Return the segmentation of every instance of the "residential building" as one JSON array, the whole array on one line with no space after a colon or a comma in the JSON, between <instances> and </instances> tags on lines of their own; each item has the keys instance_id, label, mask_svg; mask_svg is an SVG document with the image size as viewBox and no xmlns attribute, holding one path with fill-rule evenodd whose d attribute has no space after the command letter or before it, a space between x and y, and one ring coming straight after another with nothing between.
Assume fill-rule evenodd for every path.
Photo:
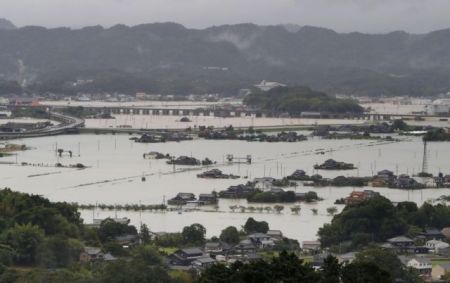
<instances>
[{"instance_id":1,"label":"residential building","mask_svg":"<svg viewBox=\"0 0 450 283\"><path fill-rule=\"evenodd\" d=\"M211 255L211 256L222 255L228 254L231 249L231 246L228 244L224 242L207 242L204 247L204 252Z\"/></svg>"},{"instance_id":2,"label":"residential building","mask_svg":"<svg viewBox=\"0 0 450 283\"><path fill-rule=\"evenodd\" d=\"M123 247L126 248L134 246L138 244L139 244L139 239L138 235L128 234L124 235L116 236L114 239L115 242L119 244Z\"/></svg>"},{"instance_id":3,"label":"residential building","mask_svg":"<svg viewBox=\"0 0 450 283\"><path fill-rule=\"evenodd\" d=\"M199 197L199 202L203 205L209 205L216 204L218 200L217 201L217 197L213 194L200 194Z\"/></svg>"},{"instance_id":4,"label":"residential building","mask_svg":"<svg viewBox=\"0 0 450 283\"><path fill-rule=\"evenodd\" d=\"M282 231L278 230L268 230L266 234L273 239L280 240L283 238L283 234Z\"/></svg>"},{"instance_id":5,"label":"residential building","mask_svg":"<svg viewBox=\"0 0 450 283\"><path fill-rule=\"evenodd\" d=\"M416 237L421 238L427 240L441 240L446 238L441 232L441 231L435 228L426 228L424 232L418 233L420 234Z\"/></svg>"},{"instance_id":6,"label":"residential building","mask_svg":"<svg viewBox=\"0 0 450 283\"><path fill-rule=\"evenodd\" d=\"M255 244L249 239L248 239L240 241L236 246L234 246L232 251L233 251L234 254L238 254L243 255L248 254L255 253L257 248Z\"/></svg>"},{"instance_id":7,"label":"residential building","mask_svg":"<svg viewBox=\"0 0 450 283\"><path fill-rule=\"evenodd\" d=\"M170 256L170 263L173 265L177 265L186 266L191 265L192 262L200 258L204 257L203 251L199 248L197 247L194 247L190 248L186 248L177 250L177 251Z\"/></svg>"},{"instance_id":8,"label":"residential building","mask_svg":"<svg viewBox=\"0 0 450 283\"><path fill-rule=\"evenodd\" d=\"M448 243L438 240L430 240L426 242L425 246L431 251L437 254L438 254L446 249L448 249L450 246Z\"/></svg>"},{"instance_id":9,"label":"residential building","mask_svg":"<svg viewBox=\"0 0 450 283\"><path fill-rule=\"evenodd\" d=\"M318 251L321 247L321 245L319 241L303 241L302 244L302 249L305 251L314 252Z\"/></svg>"},{"instance_id":10,"label":"residential building","mask_svg":"<svg viewBox=\"0 0 450 283\"><path fill-rule=\"evenodd\" d=\"M264 177L260 178L256 178L253 180L255 184L254 186L255 188L265 192L268 191L270 191L272 189L273 183L275 180L274 178L270 177Z\"/></svg>"},{"instance_id":11,"label":"residential building","mask_svg":"<svg viewBox=\"0 0 450 283\"><path fill-rule=\"evenodd\" d=\"M202 270L216 263L216 260L208 256L204 257L202 257L195 259L192 263L192 268Z\"/></svg>"},{"instance_id":12,"label":"residential building","mask_svg":"<svg viewBox=\"0 0 450 283\"><path fill-rule=\"evenodd\" d=\"M249 234L248 238L255 246L261 249L263 249L270 248L274 246L274 243L270 236L266 235L268 234L260 233L255 233L250 235Z\"/></svg>"},{"instance_id":13,"label":"residential building","mask_svg":"<svg viewBox=\"0 0 450 283\"><path fill-rule=\"evenodd\" d=\"M85 247L83 251L80 254L79 259L80 257L80 262L90 262L101 261L103 260L105 255L101 250L100 248L94 247Z\"/></svg>"},{"instance_id":14,"label":"residential building","mask_svg":"<svg viewBox=\"0 0 450 283\"><path fill-rule=\"evenodd\" d=\"M432 268L432 264L430 260L424 257L413 257L407 262L406 266L414 269L418 272L420 276L424 277L428 277L431 276Z\"/></svg>"},{"instance_id":15,"label":"residential building","mask_svg":"<svg viewBox=\"0 0 450 283\"><path fill-rule=\"evenodd\" d=\"M397 237L391 238L387 240L388 244L394 249L400 252L410 252L412 248L416 247L415 246L414 241L411 239L405 236L399 236Z\"/></svg>"},{"instance_id":16,"label":"residential building","mask_svg":"<svg viewBox=\"0 0 450 283\"><path fill-rule=\"evenodd\" d=\"M351 192L349 196L345 199L345 203L348 204L357 204L375 197L375 196L379 196L379 193L371 190L365 190L363 191L355 191Z\"/></svg>"}]
</instances>

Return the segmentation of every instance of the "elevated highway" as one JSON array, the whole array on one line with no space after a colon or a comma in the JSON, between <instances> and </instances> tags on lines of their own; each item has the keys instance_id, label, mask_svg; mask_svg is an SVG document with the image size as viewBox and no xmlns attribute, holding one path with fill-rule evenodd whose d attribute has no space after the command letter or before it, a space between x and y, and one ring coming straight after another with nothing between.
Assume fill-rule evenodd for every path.
<instances>
[{"instance_id":1,"label":"elevated highway","mask_svg":"<svg viewBox=\"0 0 450 283\"><path fill-rule=\"evenodd\" d=\"M84 121L85 120L55 112L49 112L49 119L54 120L59 122L59 124L39 129L22 132L0 132L0 139L4 140L7 139L15 139L37 137L55 135L74 133L77 133L79 129L84 127Z\"/></svg>"}]
</instances>

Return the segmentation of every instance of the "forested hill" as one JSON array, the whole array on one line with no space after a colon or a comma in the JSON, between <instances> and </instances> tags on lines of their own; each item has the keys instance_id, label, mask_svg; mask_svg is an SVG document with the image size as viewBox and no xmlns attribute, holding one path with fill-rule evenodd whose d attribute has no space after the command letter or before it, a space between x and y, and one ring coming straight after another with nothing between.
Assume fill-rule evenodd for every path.
<instances>
[{"instance_id":1,"label":"forested hill","mask_svg":"<svg viewBox=\"0 0 450 283\"><path fill-rule=\"evenodd\" d=\"M305 85L332 93L349 93L379 95L384 94L390 95L409 94L414 95L433 94L450 90L450 29L417 35L400 32L384 34L339 33L326 29L313 27L289 28L282 26L261 26L249 24L218 26L200 30L187 28L176 23L160 23L140 25L132 27L118 25L108 28L97 26L74 30L66 28L47 29L42 27L25 27L14 29L4 21L0 21L0 91L2 81L19 81L35 91L67 91L73 87L69 82L79 79L95 79L92 84L80 86L78 90L90 90L147 91L173 93L206 92L235 93L237 89L251 85L264 79L281 82L290 85Z\"/></svg>"},{"instance_id":2,"label":"forested hill","mask_svg":"<svg viewBox=\"0 0 450 283\"><path fill-rule=\"evenodd\" d=\"M306 87L297 87L293 88L283 87L278 87L266 92L255 92L249 95L244 99L244 103L248 106L268 111L279 112L285 112L296 115L306 111L306 112L310 111L330 113L359 113L363 112L363 108L355 101L347 99L340 99L330 96L325 93L314 91Z\"/></svg>"},{"instance_id":3,"label":"forested hill","mask_svg":"<svg viewBox=\"0 0 450 283\"><path fill-rule=\"evenodd\" d=\"M16 29L16 26L11 22L5 19L1 18L0 19L0 30L11 30Z\"/></svg>"}]
</instances>

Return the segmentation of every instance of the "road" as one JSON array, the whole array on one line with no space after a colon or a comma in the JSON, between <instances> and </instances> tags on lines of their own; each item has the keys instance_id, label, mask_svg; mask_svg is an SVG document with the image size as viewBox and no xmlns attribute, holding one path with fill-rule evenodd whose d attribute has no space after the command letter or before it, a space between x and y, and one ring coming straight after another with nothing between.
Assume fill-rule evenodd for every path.
<instances>
[{"instance_id":1,"label":"road","mask_svg":"<svg viewBox=\"0 0 450 283\"><path fill-rule=\"evenodd\" d=\"M25 138L45 136L56 135L76 132L80 128L84 128L84 120L79 118L69 116L54 112L49 112L50 118L51 119L61 122L59 124L52 126L40 129L23 132L17 133L0 133L0 139L12 139Z\"/></svg>"}]
</instances>

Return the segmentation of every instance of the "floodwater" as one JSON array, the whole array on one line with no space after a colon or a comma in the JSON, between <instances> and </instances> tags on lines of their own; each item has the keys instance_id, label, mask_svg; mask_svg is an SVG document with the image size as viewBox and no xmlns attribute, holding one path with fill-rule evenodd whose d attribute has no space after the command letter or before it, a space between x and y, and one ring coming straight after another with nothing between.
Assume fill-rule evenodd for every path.
<instances>
[{"instance_id":1,"label":"floodwater","mask_svg":"<svg viewBox=\"0 0 450 283\"><path fill-rule=\"evenodd\" d=\"M412 174L421 171L423 146L420 138L403 137L404 141L391 143L371 140L323 140L316 138L296 143L262 143L258 142L198 140L155 144L141 144L132 142L129 135L66 135L13 141L33 148L13 156L2 158L1 162L17 160L17 165L1 165L0 184L18 191L42 195L54 201L76 202L86 204L159 204L180 192L209 193L214 190L219 191L257 177L270 176L279 178L290 174L297 169L303 169L309 174L316 173L312 166L329 158L354 163L359 169L347 171L317 171L325 177L369 175L386 168L395 172ZM326 208L332 206L335 200L346 196L352 191L361 188L310 188L299 185L296 189L299 193L314 190L325 200L311 204L301 203L301 215L291 215L290 205L285 203L285 209L281 214L269 213L249 213L231 212L230 205L250 206L243 200L220 200L218 212L197 211L180 213L174 212L117 212L117 217L129 217L133 224L146 223L152 231L175 232L192 223L200 223L206 227L208 236L218 235L223 228L230 225L241 227L249 216L269 222L270 228L282 230L285 235L302 241L316 239L317 229L332 219L326 213ZM208 180L195 178L197 174L207 169L202 167L191 171L179 171L186 167L176 166L175 170L163 160L145 160L142 155L151 151L157 151L177 156L186 155L202 159L206 157L218 162L216 167L227 173L249 177L233 180ZM375 188L378 192L394 201L412 200L420 204L427 200L450 194L450 189L434 189L411 191ZM450 148L448 143L428 143L428 171L435 174L439 172L450 173ZM225 165L224 161L226 153L243 158L248 154L253 155L252 165L241 164ZM86 223L92 222L92 218L115 217L114 211L81 211ZM65 165L81 163L90 168L82 169L46 167L59 162ZM73 156L56 157L55 147L73 151ZM319 209L318 215L313 215L311 208ZM37 166L21 166L22 161ZM146 175L146 182L141 181L142 175ZM315 151L326 151L323 156ZM203 210L213 210L210 206Z\"/></svg>"},{"instance_id":2,"label":"floodwater","mask_svg":"<svg viewBox=\"0 0 450 283\"><path fill-rule=\"evenodd\" d=\"M365 120L323 119L297 118L265 118L243 117L230 117L226 118L209 116L189 116L190 122L180 122L181 116L144 115L114 115L115 119L86 119L85 122L87 128L119 128L125 126L137 129L185 129L189 127L195 128L201 126L221 128L231 125L235 127L271 127L320 125L363 124L369 122Z\"/></svg>"}]
</instances>

